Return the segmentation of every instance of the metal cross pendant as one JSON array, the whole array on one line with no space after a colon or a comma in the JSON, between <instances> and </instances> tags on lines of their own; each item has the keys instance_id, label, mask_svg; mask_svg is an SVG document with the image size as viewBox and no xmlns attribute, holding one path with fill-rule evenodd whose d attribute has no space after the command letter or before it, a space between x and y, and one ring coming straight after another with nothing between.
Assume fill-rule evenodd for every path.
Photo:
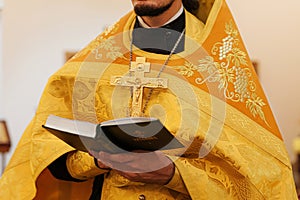
<instances>
[{"instance_id":1,"label":"metal cross pendant","mask_svg":"<svg viewBox=\"0 0 300 200\"><path fill-rule=\"evenodd\" d=\"M143 114L142 107L143 93L143 89L144 87L153 88L167 88L167 84L168 80L165 78L149 78L144 76L146 72L150 72L150 63L146 62L146 58L144 57L136 57L136 62L132 62L132 66L131 67L130 72L133 72L135 74L132 76L115 76L111 78L111 84L114 85L132 87L132 99L131 112L131 116L134 117L142 116ZM149 100L148 98L147 101Z\"/></svg>"}]
</instances>

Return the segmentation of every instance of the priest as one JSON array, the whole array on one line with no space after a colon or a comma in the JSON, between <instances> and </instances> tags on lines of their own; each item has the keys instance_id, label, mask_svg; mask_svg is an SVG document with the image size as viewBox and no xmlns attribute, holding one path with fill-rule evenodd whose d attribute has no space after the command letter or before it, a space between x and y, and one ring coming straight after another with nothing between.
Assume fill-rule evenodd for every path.
<instances>
[{"instance_id":1,"label":"priest","mask_svg":"<svg viewBox=\"0 0 300 200\"><path fill-rule=\"evenodd\" d=\"M181 0L131 0L134 9L97 37L88 45L67 62L64 66L51 76L41 98L36 114L26 129L0 181L0 197L4 199L110 199L188 199L297 199L290 162L280 133L266 97L256 75L239 32L225 0L205 1ZM95 123L117 118L146 116L158 118L175 136L185 144L185 148L169 151L165 150L150 152L140 150L115 154L94 151L84 152L76 150L41 127L50 114L62 117L87 121Z\"/></svg>"}]
</instances>

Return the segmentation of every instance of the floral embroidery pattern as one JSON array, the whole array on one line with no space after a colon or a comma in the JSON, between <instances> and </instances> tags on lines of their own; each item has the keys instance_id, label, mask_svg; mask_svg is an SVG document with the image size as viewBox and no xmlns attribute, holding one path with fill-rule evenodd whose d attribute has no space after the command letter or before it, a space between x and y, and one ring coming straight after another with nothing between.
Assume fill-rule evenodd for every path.
<instances>
[{"instance_id":1,"label":"floral embroidery pattern","mask_svg":"<svg viewBox=\"0 0 300 200\"><path fill-rule=\"evenodd\" d=\"M97 43L97 44L93 50L92 51L93 54L95 54L95 58L98 59L102 59L102 58L114 60L120 57L122 57L124 58L123 54L121 52L121 47L117 46L117 42L115 40L115 36L111 36L109 35L115 34L118 28L119 28L119 24L117 23L106 28L102 35L101 35L96 39ZM99 53L102 52L106 53L105 57L103 57L103 53Z\"/></svg>"},{"instance_id":2,"label":"floral embroidery pattern","mask_svg":"<svg viewBox=\"0 0 300 200\"><path fill-rule=\"evenodd\" d=\"M115 60L116 58L123 57L123 54L119 51L121 51L121 47L117 46L116 43L114 36L112 36L104 40L101 37L98 45L94 50L93 48L92 53L96 55L95 56L96 59L100 59L104 58L103 55L104 54L99 52L101 51L105 51L106 54L105 57L107 59Z\"/></svg>"},{"instance_id":3,"label":"floral embroidery pattern","mask_svg":"<svg viewBox=\"0 0 300 200\"><path fill-rule=\"evenodd\" d=\"M254 117L258 116L267 124L263 110L263 108L266 104L263 99L256 94L256 85L252 75L252 70L246 66L248 66L246 52L242 51L239 47L238 31L235 29L232 21L231 21L225 25L225 32L227 35L222 41L215 43L211 51L212 55L217 56L218 60L216 62L212 56L207 56L199 60L197 64L187 62L182 66L177 67L181 75L189 77L194 76L196 71L202 74L207 74L206 78L197 77L194 81L198 84L203 84L209 82L214 83L218 83L218 89L223 91L225 98L232 101L237 102L245 103L246 107Z\"/></svg>"},{"instance_id":4,"label":"floral embroidery pattern","mask_svg":"<svg viewBox=\"0 0 300 200\"><path fill-rule=\"evenodd\" d=\"M85 55L91 52L97 60L102 59L108 59L115 60L116 58L123 57L123 54L120 52L122 48L116 45L115 37L110 35L115 34L119 28L119 25L120 24L116 23L106 28L104 32L91 42L91 44L86 48L85 48L73 57L76 58Z\"/></svg>"}]
</instances>

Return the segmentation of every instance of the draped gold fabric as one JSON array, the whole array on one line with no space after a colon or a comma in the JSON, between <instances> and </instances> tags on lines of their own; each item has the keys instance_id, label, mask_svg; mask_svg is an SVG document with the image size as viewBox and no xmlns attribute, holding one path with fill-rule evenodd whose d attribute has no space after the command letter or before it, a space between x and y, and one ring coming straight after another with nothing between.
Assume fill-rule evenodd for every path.
<instances>
[{"instance_id":1,"label":"draped gold fabric","mask_svg":"<svg viewBox=\"0 0 300 200\"><path fill-rule=\"evenodd\" d=\"M187 145L186 151L166 152L176 165L177 173L169 185L163 186L131 182L112 171L106 175L102 198L107 199L138 199L139 195L144 195L148 199L278 199L297 199L290 162L281 136L263 91L259 83L235 23L224 0L216 0L213 5L203 28L202 23L191 14L186 13L186 51L172 56L168 66L160 76L169 80L168 89L154 89L144 115L158 117L171 132L183 140ZM91 191L91 180L80 183L73 183L54 180L46 168L49 164L63 154L73 149L40 127L49 114L95 122L99 122L115 118L127 116L130 96L130 88L113 86L109 83L112 76L122 76L127 74L130 60L130 46L131 32L135 19L135 14L130 12L98 37L69 61L56 73L50 77L41 99L36 115L28 126L17 147L0 181L0 199L87 199ZM151 64L151 71L147 76L152 77L156 76L167 56L148 53L133 47L133 61L138 57L145 57ZM143 98L145 102L150 91L145 89ZM51 187L43 183L45 179L51 183Z\"/></svg>"}]
</instances>

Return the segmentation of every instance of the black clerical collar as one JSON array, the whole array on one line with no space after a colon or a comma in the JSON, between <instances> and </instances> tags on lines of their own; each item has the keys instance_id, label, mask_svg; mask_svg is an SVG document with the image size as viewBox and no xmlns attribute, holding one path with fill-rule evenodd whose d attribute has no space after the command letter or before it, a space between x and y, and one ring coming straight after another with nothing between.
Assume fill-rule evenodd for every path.
<instances>
[{"instance_id":1,"label":"black clerical collar","mask_svg":"<svg viewBox=\"0 0 300 200\"><path fill-rule=\"evenodd\" d=\"M159 28L144 28L140 25L137 19L133 31L133 44L139 48L145 51L152 52L150 53L168 54L170 53L181 34L185 27L185 12L182 13L178 18L167 24ZM178 53L184 51L184 37L180 42L174 53Z\"/></svg>"}]
</instances>

